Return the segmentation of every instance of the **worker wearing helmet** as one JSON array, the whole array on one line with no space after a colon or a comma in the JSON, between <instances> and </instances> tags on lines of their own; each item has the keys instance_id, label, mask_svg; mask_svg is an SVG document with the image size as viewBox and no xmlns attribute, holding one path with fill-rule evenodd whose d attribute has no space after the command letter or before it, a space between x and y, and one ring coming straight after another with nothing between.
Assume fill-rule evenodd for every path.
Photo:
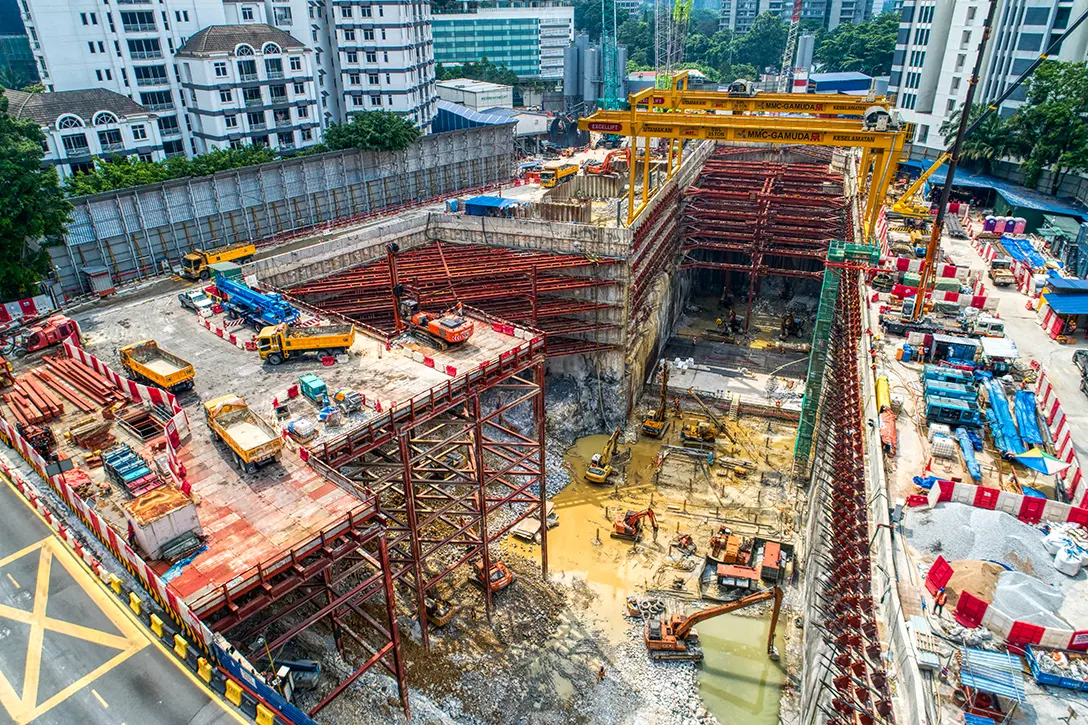
<instances>
[{"instance_id":1,"label":"worker wearing helmet","mask_svg":"<svg viewBox=\"0 0 1088 725\"><path fill-rule=\"evenodd\" d=\"M940 618L947 600L947 593L944 587L941 587L935 597L934 614Z\"/></svg>"}]
</instances>

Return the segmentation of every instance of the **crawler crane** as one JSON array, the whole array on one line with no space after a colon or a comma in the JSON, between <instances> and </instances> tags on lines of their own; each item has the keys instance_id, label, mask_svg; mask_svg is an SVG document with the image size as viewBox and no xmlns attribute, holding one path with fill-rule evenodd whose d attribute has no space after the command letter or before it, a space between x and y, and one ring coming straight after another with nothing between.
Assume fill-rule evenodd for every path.
<instances>
[{"instance_id":1,"label":"crawler crane","mask_svg":"<svg viewBox=\"0 0 1088 725\"><path fill-rule=\"evenodd\" d=\"M458 304L456 313L446 312L438 314L429 313L421 310L418 300L407 297L405 287L397 281L396 255L399 251L399 245L392 243L387 246L387 253L392 289L395 326L398 335L406 331L423 343L443 351L454 345L465 342L472 336L475 324L460 313Z\"/></svg>"},{"instance_id":2,"label":"crawler crane","mask_svg":"<svg viewBox=\"0 0 1088 725\"><path fill-rule=\"evenodd\" d=\"M735 439L729 433L725 425L690 387L687 393L698 403L711 422L699 421L693 421L685 424L682 429L681 436L683 440L688 441L710 443L714 441L719 433L723 434L729 439L731 443L735 443Z\"/></svg>"}]
</instances>

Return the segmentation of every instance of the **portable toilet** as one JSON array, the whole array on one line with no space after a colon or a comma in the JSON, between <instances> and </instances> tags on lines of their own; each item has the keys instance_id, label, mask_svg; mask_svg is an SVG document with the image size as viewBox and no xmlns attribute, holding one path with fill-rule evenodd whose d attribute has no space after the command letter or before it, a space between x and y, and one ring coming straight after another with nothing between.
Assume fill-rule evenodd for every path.
<instances>
[{"instance_id":1,"label":"portable toilet","mask_svg":"<svg viewBox=\"0 0 1088 725\"><path fill-rule=\"evenodd\" d=\"M1006 217L996 217L995 221L995 225L993 230L995 234L1001 234L1005 233L1006 229Z\"/></svg>"},{"instance_id":2,"label":"portable toilet","mask_svg":"<svg viewBox=\"0 0 1088 725\"><path fill-rule=\"evenodd\" d=\"M993 215L989 215L984 219L983 226L983 232L994 232L996 224L996 219Z\"/></svg>"},{"instance_id":3,"label":"portable toilet","mask_svg":"<svg viewBox=\"0 0 1088 725\"><path fill-rule=\"evenodd\" d=\"M1014 234L1021 235L1025 233L1027 220L1021 217L1014 218Z\"/></svg>"}]
</instances>

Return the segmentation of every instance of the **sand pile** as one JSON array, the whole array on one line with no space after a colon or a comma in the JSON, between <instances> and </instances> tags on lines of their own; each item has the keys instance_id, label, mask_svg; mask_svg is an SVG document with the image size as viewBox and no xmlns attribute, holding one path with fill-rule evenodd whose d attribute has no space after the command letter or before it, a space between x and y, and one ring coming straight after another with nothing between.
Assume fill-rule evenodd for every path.
<instances>
[{"instance_id":1,"label":"sand pile","mask_svg":"<svg viewBox=\"0 0 1088 725\"><path fill-rule=\"evenodd\" d=\"M949 563L955 573L946 585L947 600L946 609L951 610L956 607L960 593L965 591L979 598L988 603L992 602L1000 574L1005 571L1003 567L991 562L972 560L956 560Z\"/></svg>"}]
</instances>

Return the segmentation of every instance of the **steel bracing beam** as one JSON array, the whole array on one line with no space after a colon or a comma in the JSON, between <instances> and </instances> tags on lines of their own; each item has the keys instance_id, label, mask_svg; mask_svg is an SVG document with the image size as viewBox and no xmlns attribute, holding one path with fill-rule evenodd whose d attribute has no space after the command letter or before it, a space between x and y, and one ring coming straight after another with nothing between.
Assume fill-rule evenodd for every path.
<instances>
[{"instance_id":1,"label":"steel bracing beam","mask_svg":"<svg viewBox=\"0 0 1088 725\"><path fill-rule=\"evenodd\" d=\"M228 598L225 605L203 616L210 627L242 647L248 646L258 634L265 636L265 646L248 653L252 657L278 657L281 648L311 627L326 622L332 630L337 648L346 659L352 654L345 644L344 635L348 636L367 658L308 713L313 716L330 703L359 677L379 664L397 681L402 706L407 714L409 709L405 666L399 644L391 566L385 528L375 508L370 516L350 517L347 526L321 538L320 546L303 554L290 553L288 566L281 568L273 575L261 576L260 585L241 595ZM380 602L384 613L384 623L362 609L367 602Z\"/></svg>"},{"instance_id":2,"label":"steel bracing beam","mask_svg":"<svg viewBox=\"0 0 1088 725\"><path fill-rule=\"evenodd\" d=\"M546 572L547 552L545 489L543 383L545 351L542 344L520 358L516 355L497 365L493 375L482 369L473 384L435 394L430 405L420 405L398 419L392 413L370 426L310 452L311 458L325 474L333 470L354 489L374 492L386 521L391 566L390 579L403 587L420 622L424 644L430 646L425 600L462 566L482 562L485 572L490 570L493 543L522 521L533 516L539 519L542 565ZM489 587L483 587L485 611L490 619L492 608Z\"/></svg>"},{"instance_id":3,"label":"steel bracing beam","mask_svg":"<svg viewBox=\"0 0 1088 725\"><path fill-rule=\"evenodd\" d=\"M758 293L763 278L771 275L807 279L820 279L829 244L834 239L841 239L846 235L847 205L842 195L843 181L842 175L831 172L826 164L786 163L742 160L733 148L718 149L707 161L697 181L685 194L681 269L709 269L747 274L749 287L746 325L751 321L751 305Z\"/></svg>"},{"instance_id":4,"label":"steel bracing beam","mask_svg":"<svg viewBox=\"0 0 1088 725\"><path fill-rule=\"evenodd\" d=\"M893 723L892 696L876 619L876 605L872 596L872 568L865 445L860 349L863 325L858 270L847 268L842 272L830 332L822 400L819 409L811 505L825 508L817 539L824 542L812 552L814 563L835 574L814 579L817 616L806 620L806 627L814 627L813 634L824 641L828 653L820 667L824 667L823 690L812 698L837 722Z\"/></svg>"},{"instance_id":5,"label":"steel bracing beam","mask_svg":"<svg viewBox=\"0 0 1088 725\"><path fill-rule=\"evenodd\" d=\"M401 252L397 257L398 278L427 309L446 309L459 301L511 322L536 326L548 333L561 332L591 346L578 349L607 349L612 346L599 344L599 336L616 328L599 321L599 312L619 308L616 303L600 301L600 290L615 287L619 282L599 275L600 268L623 260L479 245L435 242ZM395 326L390 291L389 267L383 260L376 260L332 276L284 290L291 298L364 324L386 335L394 334ZM557 344L551 354L564 354L575 345ZM593 340L580 340L579 334L593 333Z\"/></svg>"}]
</instances>

